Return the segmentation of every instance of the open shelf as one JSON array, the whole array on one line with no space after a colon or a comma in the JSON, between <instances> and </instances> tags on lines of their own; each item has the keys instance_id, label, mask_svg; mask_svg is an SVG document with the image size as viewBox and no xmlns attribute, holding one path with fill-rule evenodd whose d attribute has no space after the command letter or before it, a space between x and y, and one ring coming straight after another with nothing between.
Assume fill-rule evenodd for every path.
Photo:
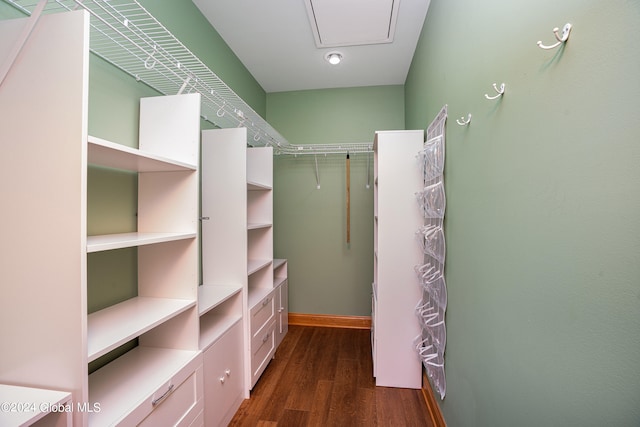
<instances>
[{"instance_id":1,"label":"open shelf","mask_svg":"<svg viewBox=\"0 0 640 427\"><path fill-rule=\"evenodd\" d=\"M262 269L266 267L272 263L272 260L268 259L249 259L248 262L248 270L247 275L251 275Z\"/></svg>"},{"instance_id":2,"label":"open shelf","mask_svg":"<svg viewBox=\"0 0 640 427\"><path fill-rule=\"evenodd\" d=\"M248 305L249 311L257 304L273 291L273 288L251 288L249 291L248 301Z\"/></svg>"},{"instance_id":3,"label":"open shelf","mask_svg":"<svg viewBox=\"0 0 640 427\"><path fill-rule=\"evenodd\" d=\"M255 182L247 182L247 190L252 191L265 191L272 190L272 186Z\"/></svg>"},{"instance_id":4,"label":"open shelf","mask_svg":"<svg viewBox=\"0 0 640 427\"><path fill-rule=\"evenodd\" d=\"M249 230L259 229L266 228L271 228L273 224L269 223L248 223L247 228Z\"/></svg>"},{"instance_id":5,"label":"open shelf","mask_svg":"<svg viewBox=\"0 0 640 427\"><path fill-rule=\"evenodd\" d=\"M223 303L233 296L242 291L242 285L232 286L203 285L198 287L198 293L199 315L201 316Z\"/></svg>"},{"instance_id":6,"label":"open shelf","mask_svg":"<svg viewBox=\"0 0 640 427\"><path fill-rule=\"evenodd\" d=\"M198 355L197 351L145 347L139 346L95 372L89 375L89 402L100 402L100 412L89 413L89 423L92 427L115 425L122 417L141 404L192 361Z\"/></svg>"},{"instance_id":7,"label":"open shelf","mask_svg":"<svg viewBox=\"0 0 640 427\"><path fill-rule=\"evenodd\" d=\"M68 405L71 398L71 393L67 392L9 385L0 384L0 402L4 405L0 413L0 426L29 426L47 416L52 408L56 409L60 405Z\"/></svg>"},{"instance_id":8,"label":"open shelf","mask_svg":"<svg viewBox=\"0 0 640 427\"><path fill-rule=\"evenodd\" d=\"M122 233L91 236L87 236L87 253L97 252L153 244L195 238L198 234L194 232L174 233L145 233L132 232L128 233Z\"/></svg>"},{"instance_id":9,"label":"open shelf","mask_svg":"<svg viewBox=\"0 0 640 427\"><path fill-rule=\"evenodd\" d=\"M196 170L196 166L166 158L102 139L92 136L88 136L88 163L94 165L139 172L162 172L173 171Z\"/></svg>"},{"instance_id":10,"label":"open shelf","mask_svg":"<svg viewBox=\"0 0 640 427\"><path fill-rule=\"evenodd\" d=\"M136 297L88 315L88 335L87 339L88 353L88 361L90 362L132 339L137 337L195 305L196 301L191 300L145 297Z\"/></svg>"},{"instance_id":11,"label":"open shelf","mask_svg":"<svg viewBox=\"0 0 640 427\"><path fill-rule=\"evenodd\" d=\"M200 347L205 350L219 339L227 331L238 322L242 320L242 314L239 312L234 315L224 314L209 314L201 319L200 328Z\"/></svg>"}]
</instances>

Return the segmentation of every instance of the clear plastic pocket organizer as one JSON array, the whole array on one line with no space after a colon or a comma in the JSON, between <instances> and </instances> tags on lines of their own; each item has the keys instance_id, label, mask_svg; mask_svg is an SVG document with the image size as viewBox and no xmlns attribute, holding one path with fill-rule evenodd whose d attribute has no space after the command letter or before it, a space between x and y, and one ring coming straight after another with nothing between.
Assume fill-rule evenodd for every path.
<instances>
[{"instance_id":1,"label":"clear plastic pocket organizer","mask_svg":"<svg viewBox=\"0 0 640 427\"><path fill-rule=\"evenodd\" d=\"M415 193L419 205L425 218L443 218L444 216L446 205L446 197L443 183L440 179L437 183L427 186L421 191Z\"/></svg>"},{"instance_id":2,"label":"clear plastic pocket organizer","mask_svg":"<svg viewBox=\"0 0 640 427\"><path fill-rule=\"evenodd\" d=\"M426 141L422 150L418 153L418 157L420 164L422 174L425 182L433 179L443 174L445 157L444 152L444 141L442 135L440 135Z\"/></svg>"},{"instance_id":3,"label":"clear plastic pocket organizer","mask_svg":"<svg viewBox=\"0 0 640 427\"><path fill-rule=\"evenodd\" d=\"M441 263L444 263L446 250L444 232L442 226L438 225L427 225L420 227L416 233L417 238L424 253L432 257Z\"/></svg>"},{"instance_id":4,"label":"clear plastic pocket organizer","mask_svg":"<svg viewBox=\"0 0 640 427\"><path fill-rule=\"evenodd\" d=\"M443 273L439 268L428 263L421 266L416 267L416 272L418 275L420 287L433 299L435 304L436 304L444 310L446 310L447 302L447 298L446 285Z\"/></svg>"},{"instance_id":5,"label":"clear plastic pocket organizer","mask_svg":"<svg viewBox=\"0 0 640 427\"><path fill-rule=\"evenodd\" d=\"M443 176L445 161L445 142L444 129L446 118L446 105L427 130L427 135L439 134L426 140L417 156L425 188L415 193L418 206L424 218L424 223L416 232L416 238L424 254L423 264L415 267L417 277L421 292L421 299L414 309L421 328L421 333L414 342L417 353L426 371L430 382L442 400L446 394L445 361L446 334L445 317L448 302L444 269L446 246L443 226L446 206L446 197Z\"/></svg>"},{"instance_id":6,"label":"clear plastic pocket organizer","mask_svg":"<svg viewBox=\"0 0 640 427\"><path fill-rule=\"evenodd\" d=\"M433 342L431 336L427 335L426 337L418 336L415 343L416 349L427 371L427 375L442 399L446 393L446 381L444 365L444 355Z\"/></svg>"}]
</instances>

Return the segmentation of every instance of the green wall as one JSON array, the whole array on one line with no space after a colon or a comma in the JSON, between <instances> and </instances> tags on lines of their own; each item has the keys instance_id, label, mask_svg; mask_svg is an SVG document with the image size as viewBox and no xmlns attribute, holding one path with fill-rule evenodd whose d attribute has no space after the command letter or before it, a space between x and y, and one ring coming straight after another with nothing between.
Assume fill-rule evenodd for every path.
<instances>
[{"instance_id":1,"label":"green wall","mask_svg":"<svg viewBox=\"0 0 640 427\"><path fill-rule=\"evenodd\" d=\"M446 134L447 246L446 275L448 287L446 370L448 392L440 407L449 426L640 426L640 167L640 2L622 0L456 1L432 0L406 85L406 127L423 129L445 103L450 108ZM545 51L535 45L539 39L550 45L554 40L551 30L570 22L575 26L564 49ZM506 92L501 102L483 99L493 83L506 82ZM457 126L455 119L473 113L469 127Z\"/></svg>"},{"instance_id":2,"label":"green wall","mask_svg":"<svg viewBox=\"0 0 640 427\"><path fill-rule=\"evenodd\" d=\"M368 159L370 175L373 176L373 159L371 154L350 154L351 181L350 194L350 209L351 235L350 244L346 243L346 155L317 156L319 180L321 188L317 189L315 158L311 156L274 156L274 256L289 259L289 310L296 313L369 316L371 309L371 284L373 277L373 188L366 189ZM267 95L267 119L291 144L309 144L363 142L372 142L375 130L402 129L404 125L404 95L402 86L371 87L271 93Z\"/></svg>"}]
</instances>

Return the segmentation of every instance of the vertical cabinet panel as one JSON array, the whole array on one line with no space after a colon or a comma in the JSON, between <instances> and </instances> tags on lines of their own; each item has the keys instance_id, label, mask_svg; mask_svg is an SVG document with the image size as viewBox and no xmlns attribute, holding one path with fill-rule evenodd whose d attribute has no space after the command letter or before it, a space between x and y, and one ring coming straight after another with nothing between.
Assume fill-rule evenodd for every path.
<instances>
[{"instance_id":1,"label":"vertical cabinet panel","mask_svg":"<svg viewBox=\"0 0 640 427\"><path fill-rule=\"evenodd\" d=\"M413 388L421 388L421 363L415 352L413 341L421 332L414 310L421 296L414 267L422 262L422 253L415 236L416 231L423 221L415 199L415 193L422 189L422 178L415 158L423 143L423 131L376 131L374 143L374 172L375 176L374 195L374 258L374 276L372 305L374 374L378 386Z\"/></svg>"}]
</instances>

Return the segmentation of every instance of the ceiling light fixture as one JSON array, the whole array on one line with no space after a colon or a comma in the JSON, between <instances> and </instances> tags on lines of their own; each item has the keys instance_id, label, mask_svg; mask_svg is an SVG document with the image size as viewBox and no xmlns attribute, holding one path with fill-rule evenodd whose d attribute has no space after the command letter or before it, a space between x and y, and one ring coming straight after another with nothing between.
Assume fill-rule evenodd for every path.
<instances>
[{"instance_id":1,"label":"ceiling light fixture","mask_svg":"<svg viewBox=\"0 0 640 427\"><path fill-rule=\"evenodd\" d=\"M338 52L329 52L325 57L325 58L330 64L335 65L339 64L342 60L342 56L343 55Z\"/></svg>"}]
</instances>

